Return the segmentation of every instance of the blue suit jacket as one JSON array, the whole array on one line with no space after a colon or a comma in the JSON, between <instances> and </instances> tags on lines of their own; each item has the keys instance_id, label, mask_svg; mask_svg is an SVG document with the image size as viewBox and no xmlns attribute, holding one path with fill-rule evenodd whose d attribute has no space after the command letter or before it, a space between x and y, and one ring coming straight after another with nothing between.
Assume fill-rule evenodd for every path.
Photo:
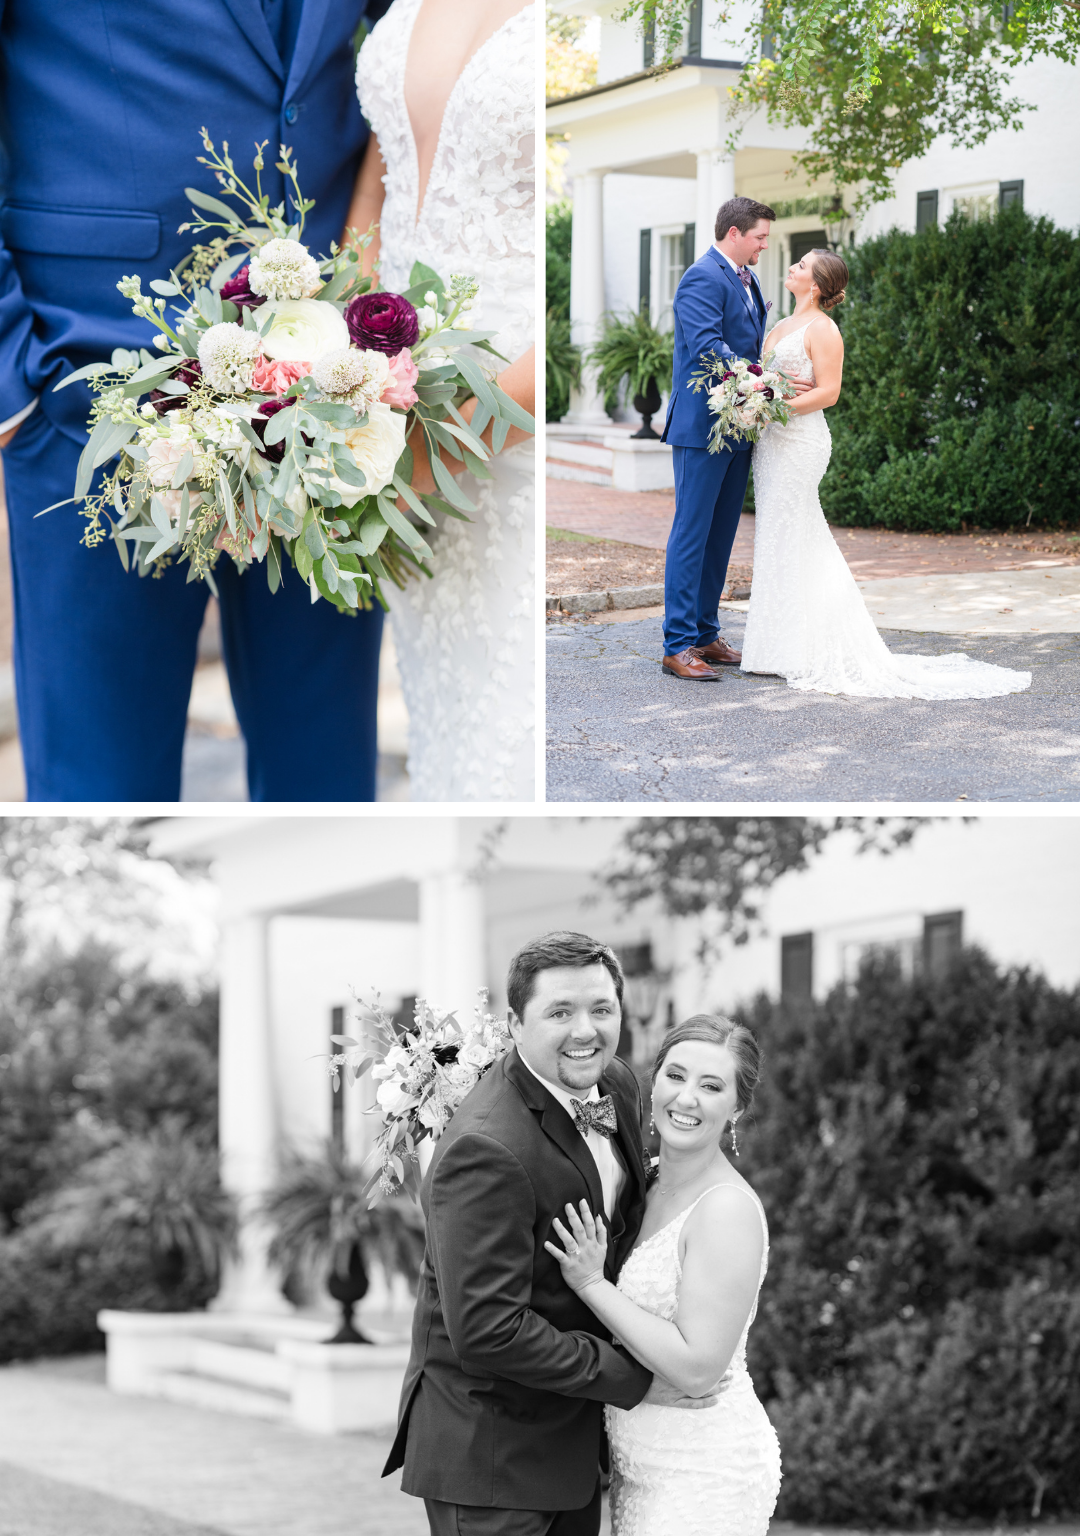
<instances>
[{"instance_id":1,"label":"blue suit jacket","mask_svg":"<svg viewBox=\"0 0 1080 1536\"><path fill-rule=\"evenodd\" d=\"M687 386L693 374L701 368L705 354L714 351L721 357L743 357L755 362L760 358L767 312L755 274L750 272L754 314L746 303L746 291L729 262L712 246L682 275L673 304L675 325L672 387L663 439L674 446L706 448L712 421L704 389L693 391ZM732 439L731 446L738 451L750 448L750 443Z\"/></svg>"},{"instance_id":2,"label":"blue suit jacket","mask_svg":"<svg viewBox=\"0 0 1080 1536\"><path fill-rule=\"evenodd\" d=\"M294 148L303 194L317 200L305 227L305 242L322 255L340 234L367 131L354 90L352 38L362 18L374 19L388 8L385 0L306 0L287 72L278 56L259 0L183 0L176 5L137 0L55 0L0 0L0 148L3 152L0 215L0 421L14 415L40 394L39 407L61 431L83 443L89 396L83 384L52 394L52 388L69 370L109 357L114 347L149 346L153 328L133 316L114 284L125 274L164 278L197 237L176 230L191 215L185 185L221 195L207 167L197 164L203 124L218 147L227 140L239 173L248 184L255 142L269 140L263 186L274 204L284 197L284 178L272 168L281 142Z\"/></svg>"}]
</instances>

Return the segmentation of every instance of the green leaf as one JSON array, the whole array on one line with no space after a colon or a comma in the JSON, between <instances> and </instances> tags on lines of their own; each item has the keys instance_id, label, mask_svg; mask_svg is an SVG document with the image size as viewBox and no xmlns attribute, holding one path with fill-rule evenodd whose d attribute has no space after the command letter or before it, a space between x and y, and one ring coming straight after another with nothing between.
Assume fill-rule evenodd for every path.
<instances>
[{"instance_id":1,"label":"green leaf","mask_svg":"<svg viewBox=\"0 0 1080 1536\"><path fill-rule=\"evenodd\" d=\"M377 498L379 510L388 526L401 537L409 547L430 557L431 550L420 534L385 496L381 492Z\"/></svg>"},{"instance_id":2,"label":"green leaf","mask_svg":"<svg viewBox=\"0 0 1080 1536\"><path fill-rule=\"evenodd\" d=\"M180 510L177 528L177 539L182 545L187 526L190 509L190 495L189 488L186 483L182 489Z\"/></svg>"},{"instance_id":3,"label":"green leaf","mask_svg":"<svg viewBox=\"0 0 1080 1536\"><path fill-rule=\"evenodd\" d=\"M161 296L170 297L179 295L182 290L173 283L158 279L151 279L148 286L156 293Z\"/></svg>"},{"instance_id":4,"label":"green leaf","mask_svg":"<svg viewBox=\"0 0 1080 1536\"><path fill-rule=\"evenodd\" d=\"M321 558L326 553L326 542L321 529L316 519L312 518L306 525L304 531L304 542L314 558Z\"/></svg>"},{"instance_id":5,"label":"green leaf","mask_svg":"<svg viewBox=\"0 0 1080 1536\"><path fill-rule=\"evenodd\" d=\"M186 196L194 206L206 212L214 213L231 223L240 224L241 220L238 213L223 202L188 186L184 191Z\"/></svg>"},{"instance_id":6,"label":"green leaf","mask_svg":"<svg viewBox=\"0 0 1080 1536\"><path fill-rule=\"evenodd\" d=\"M431 469L436 482L446 499L454 505L466 511L476 512L475 504L466 497L436 453L430 456Z\"/></svg>"},{"instance_id":7,"label":"green leaf","mask_svg":"<svg viewBox=\"0 0 1080 1536\"><path fill-rule=\"evenodd\" d=\"M497 386L493 384L491 388L499 407L499 414L509 419L512 424L529 433L535 433L535 419L515 401Z\"/></svg>"},{"instance_id":8,"label":"green leaf","mask_svg":"<svg viewBox=\"0 0 1080 1536\"><path fill-rule=\"evenodd\" d=\"M281 583L281 564L280 541L278 535L274 534L270 538L266 559L267 576L270 593L276 593Z\"/></svg>"},{"instance_id":9,"label":"green leaf","mask_svg":"<svg viewBox=\"0 0 1080 1536\"><path fill-rule=\"evenodd\" d=\"M400 477L395 474L392 481L394 486L416 514L429 524L435 527L435 521L414 490Z\"/></svg>"},{"instance_id":10,"label":"green leaf","mask_svg":"<svg viewBox=\"0 0 1080 1536\"><path fill-rule=\"evenodd\" d=\"M87 365L67 375L54 387L53 392L56 392L70 384L85 378L92 378L100 374L106 374L112 371L106 363L96 362Z\"/></svg>"},{"instance_id":11,"label":"green leaf","mask_svg":"<svg viewBox=\"0 0 1080 1536\"><path fill-rule=\"evenodd\" d=\"M160 536L172 538L173 534L172 526L166 510L159 497L155 495L151 498L150 509L151 519Z\"/></svg>"},{"instance_id":12,"label":"green leaf","mask_svg":"<svg viewBox=\"0 0 1080 1536\"><path fill-rule=\"evenodd\" d=\"M194 468L193 452L189 446L185 451L173 475L170 488L174 490L180 489L191 476Z\"/></svg>"}]
</instances>

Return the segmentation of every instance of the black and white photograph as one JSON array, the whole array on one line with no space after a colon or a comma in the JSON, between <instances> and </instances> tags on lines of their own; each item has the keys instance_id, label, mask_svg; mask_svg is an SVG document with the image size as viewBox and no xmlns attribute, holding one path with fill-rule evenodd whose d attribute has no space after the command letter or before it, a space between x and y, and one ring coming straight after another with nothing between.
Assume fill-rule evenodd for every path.
<instances>
[{"instance_id":1,"label":"black and white photograph","mask_svg":"<svg viewBox=\"0 0 1080 1536\"><path fill-rule=\"evenodd\" d=\"M1048 815L857 816L735 817L2 817L0 827L0 1529L12 1536L422 1536L423 1531L694 1536L863 1530L1075 1533L1078 1503L1080 1095L1080 821Z\"/></svg>"}]
</instances>

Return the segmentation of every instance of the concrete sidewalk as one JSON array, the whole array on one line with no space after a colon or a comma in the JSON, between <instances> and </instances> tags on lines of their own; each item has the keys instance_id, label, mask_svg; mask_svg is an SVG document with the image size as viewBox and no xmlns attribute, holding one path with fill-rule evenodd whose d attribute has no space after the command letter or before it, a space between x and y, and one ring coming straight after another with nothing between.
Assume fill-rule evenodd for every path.
<instances>
[{"instance_id":1,"label":"concrete sidewalk","mask_svg":"<svg viewBox=\"0 0 1080 1536\"><path fill-rule=\"evenodd\" d=\"M953 701L866 699L797 692L779 678L748 675L722 666L717 683L688 683L662 673L661 622L655 617L608 624L551 623L548 633L548 800L552 802L943 801L1070 802L1080 799L1080 634L962 635L889 631L882 636L894 652L937 655L963 650L975 658L1033 673L1031 689L997 699ZM745 628L744 614L728 610L723 617L724 636L738 648Z\"/></svg>"}]
</instances>

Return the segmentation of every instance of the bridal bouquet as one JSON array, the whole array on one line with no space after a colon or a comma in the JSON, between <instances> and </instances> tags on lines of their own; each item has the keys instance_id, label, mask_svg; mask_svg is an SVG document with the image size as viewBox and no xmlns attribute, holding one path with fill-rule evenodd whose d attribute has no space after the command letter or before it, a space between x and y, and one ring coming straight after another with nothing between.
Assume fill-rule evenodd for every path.
<instances>
[{"instance_id":1,"label":"bridal bouquet","mask_svg":"<svg viewBox=\"0 0 1080 1536\"><path fill-rule=\"evenodd\" d=\"M335 1092L339 1089L342 1067L351 1085L367 1072L378 1082L377 1105L385 1123L374 1148L378 1166L365 1189L373 1204L383 1195L405 1189L415 1197L419 1192L419 1174L416 1147L426 1136L436 1141L458 1107L483 1074L510 1049L512 1043L506 1023L487 1013L488 993L482 989L471 1020L462 1026L453 1013L438 1014L424 999L416 1000L413 1023L400 1033L376 996L365 1008L367 1044L350 1036L331 1036L332 1041L344 1049L328 1058Z\"/></svg>"},{"instance_id":2,"label":"bridal bouquet","mask_svg":"<svg viewBox=\"0 0 1080 1536\"><path fill-rule=\"evenodd\" d=\"M773 422L788 423L790 416L786 402L797 394L793 382L781 371L741 359L729 358L722 359L711 353L706 367L691 377L690 388L695 391L704 387L708 397L708 409L716 418L709 433L708 452L719 453L725 449L725 436L757 442L766 426Z\"/></svg>"},{"instance_id":3,"label":"bridal bouquet","mask_svg":"<svg viewBox=\"0 0 1080 1536\"><path fill-rule=\"evenodd\" d=\"M188 187L197 231L220 230L145 295L138 275L116 284L136 314L157 327L156 352L116 349L109 364L94 363L67 376L56 388L86 377L94 394L88 443L79 461L74 496L88 522L82 541L92 548L111 536L127 569L131 552L140 575L157 574L173 560L189 561L189 580L204 579L216 593L212 567L223 552L241 568L265 561L271 591L279 586L284 553L319 597L346 611L385 602L378 584L387 579L402 587L432 553L416 523L434 525L431 507L464 519L474 508L440 457L444 450L480 478L491 478L480 433L493 421L493 451L500 452L511 424L532 431L533 421L462 348L475 347L497 358L490 333L472 330L468 315L479 288L472 277L451 276L448 287L432 269L417 262L406 294L371 292L356 249L331 245L330 257L314 257L300 239L311 203L301 198L294 161L284 145L276 168L290 181L296 222L287 221L284 202L272 208L260 184L265 144L256 147L254 192L239 179L225 143L220 155L203 129L206 164L241 211ZM439 494L421 497L412 489L413 458L405 439L417 424L422 432ZM89 494L94 471L120 455L99 492ZM469 425L457 407L474 394L479 405ZM360 250L370 244L371 232L355 239Z\"/></svg>"}]
</instances>

